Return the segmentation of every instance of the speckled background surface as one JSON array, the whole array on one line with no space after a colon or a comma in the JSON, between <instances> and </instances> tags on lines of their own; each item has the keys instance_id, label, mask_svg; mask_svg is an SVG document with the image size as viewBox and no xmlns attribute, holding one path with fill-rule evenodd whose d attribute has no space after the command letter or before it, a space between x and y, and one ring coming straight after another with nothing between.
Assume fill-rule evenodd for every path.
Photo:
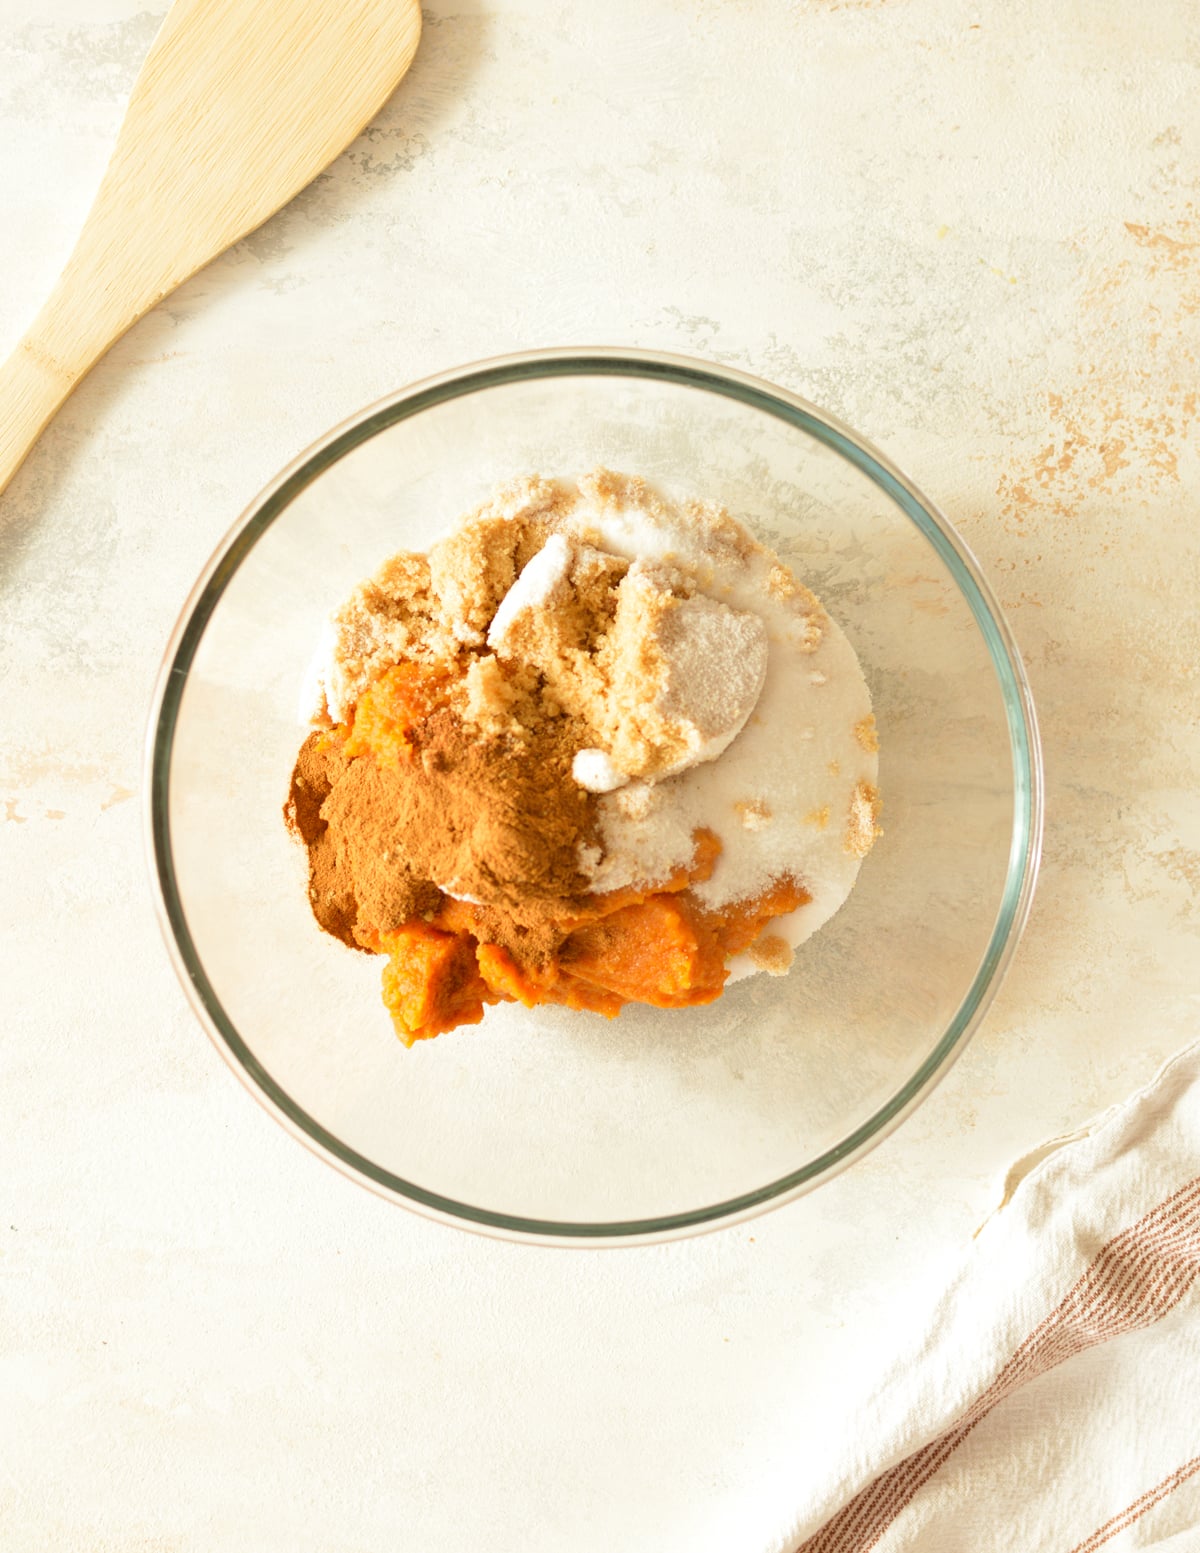
<instances>
[{"instance_id":1,"label":"speckled background surface","mask_svg":"<svg viewBox=\"0 0 1200 1553\"><path fill-rule=\"evenodd\" d=\"M1200 14L1191 0L976 0L612 0L604 5L495 3L430 8L410 79L370 131L284 213L202 273L125 337L68 404L0 503L0 950L4 959L0 1075L0 1546L73 1550L688 1549L766 1548L799 1506L832 1434L854 1427L838 1410L839 1372L927 1292L985 1215L1012 1158L1126 1094L1198 1031L1200 856L1197 701L1200 498ZM745 366L818 400L882 445L956 520L998 589L1023 646L1043 720L1050 802L1042 883L1025 943L982 1032L929 1104L871 1157L824 1190L753 1225L663 1249L577 1254L503 1246L428 1225L356 1190L291 1141L239 1090L189 1014L157 937L141 854L141 740L153 677L179 605L216 540L269 476L326 427L408 379L498 351L569 342L658 345ZM120 0L0 0L0 178L5 210L0 336L14 341L68 253L158 18Z\"/></svg>"}]
</instances>

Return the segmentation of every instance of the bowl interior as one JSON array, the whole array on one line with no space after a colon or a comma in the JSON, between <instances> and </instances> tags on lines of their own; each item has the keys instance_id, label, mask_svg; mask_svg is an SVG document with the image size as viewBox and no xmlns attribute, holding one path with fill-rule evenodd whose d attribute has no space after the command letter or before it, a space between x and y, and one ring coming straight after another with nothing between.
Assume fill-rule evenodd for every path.
<instances>
[{"instance_id":1,"label":"bowl interior","mask_svg":"<svg viewBox=\"0 0 1200 1553\"><path fill-rule=\"evenodd\" d=\"M585 1236L664 1234L747 1210L824 1175L912 1101L969 1029L1025 906L1037 789L1018 679L985 599L933 519L914 521L886 474L826 423L792 404L717 375L614 361L538 375L514 366L393 400L309 456L240 526L193 597L167 665L152 757L157 872L182 967L205 1019L267 1101L328 1154L384 1191L502 1231ZM317 930L305 899L303 854L286 835L280 812L302 730L297 711L301 682L324 615L395 549L424 548L499 482L526 471L569 476L600 464L643 475L670 492L718 499L782 554L825 602L856 647L873 694L880 733L884 832L843 910L800 951L788 977L751 977L710 1008L670 1013L630 1007L616 1020L552 1009L493 1008L483 1023L404 1050L378 998L381 960L350 952Z\"/></svg>"}]
</instances>

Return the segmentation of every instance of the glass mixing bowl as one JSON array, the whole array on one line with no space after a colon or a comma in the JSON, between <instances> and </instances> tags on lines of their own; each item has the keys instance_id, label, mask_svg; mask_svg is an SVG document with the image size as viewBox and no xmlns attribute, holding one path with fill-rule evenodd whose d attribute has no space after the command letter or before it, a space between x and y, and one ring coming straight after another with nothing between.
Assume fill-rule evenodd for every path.
<instances>
[{"instance_id":1,"label":"glass mixing bowl","mask_svg":"<svg viewBox=\"0 0 1200 1553\"><path fill-rule=\"evenodd\" d=\"M875 1143L927 1093L975 1029L1011 956L1030 904L1039 850L1042 796L1039 745L1029 688L1010 633L971 555L944 517L884 458L844 425L793 395L726 368L679 357L598 350L537 352L474 366L404 389L329 434L280 475L230 532L194 587L166 653L149 732L148 823L163 930L186 992L222 1054L271 1113L322 1157L382 1195L440 1219L518 1239L592 1244L660 1240L744 1218L813 1187ZM500 482L525 472L570 476L600 465L643 476L672 492L719 500L794 565L850 636L871 687L880 735L884 830L843 910L800 949L788 977L752 976L709 1007L669 1012L629 1006L616 1021L555 1008L493 1007L480 1024L404 1049L380 1001L380 959L353 953L318 930L307 905L303 851L286 835L281 811L302 730L296 706L323 617L392 551L424 548Z\"/></svg>"}]
</instances>

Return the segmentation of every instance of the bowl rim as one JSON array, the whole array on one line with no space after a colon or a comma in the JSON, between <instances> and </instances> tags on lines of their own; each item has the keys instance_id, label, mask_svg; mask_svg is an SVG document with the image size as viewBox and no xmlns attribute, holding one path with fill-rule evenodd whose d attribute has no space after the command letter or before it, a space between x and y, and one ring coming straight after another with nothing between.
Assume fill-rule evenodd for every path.
<instances>
[{"instance_id":1,"label":"bowl rim","mask_svg":"<svg viewBox=\"0 0 1200 1553\"><path fill-rule=\"evenodd\" d=\"M615 347L566 347L494 357L425 378L372 403L316 440L276 476L246 508L217 546L184 603L166 647L154 692L146 735L144 831L156 913L169 954L192 1009L226 1062L272 1116L305 1145L352 1180L435 1221L509 1240L548 1245L636 1245L662 1242L736 1224L794 1199L837 1174L888 1136L940 1082L981 1022L1008 968L1029 914L1040 860L1044 803L1042 754L1031 688L1011 630L972 552L942 512L883 453L837 418L794 393L728 366L682 355ZM527 1217L463 1203L398 1177L346 1145L300 1107L260 1064L225 1012L191 937L173 866L169 812L171 756L184 688L201 638L229 581L260 538L300 492L354 448L394 424L455 398L527 380L570 376L609 376L659 380L716 394L772 416L820 441L849 461L897 504L934 548L963 595L982 635L1002 692L1013 765L1013 826L1004 886L989 942L959 1007L924 1060L900 1088L841 1141L795 1170L761 1187L696 1209L641 1219L573 1223Z\"/></svg>"}]
</instances>

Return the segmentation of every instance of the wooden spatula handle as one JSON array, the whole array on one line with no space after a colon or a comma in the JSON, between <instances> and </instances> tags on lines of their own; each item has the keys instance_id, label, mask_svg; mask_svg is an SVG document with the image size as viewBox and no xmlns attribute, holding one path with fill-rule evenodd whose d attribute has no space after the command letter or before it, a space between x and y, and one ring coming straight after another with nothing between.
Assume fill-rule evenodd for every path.
<instances>
[{"instance_id":1,"label":"wooden spatula handle","mask_svg":"<svg viewBox=\"0 0 1200 1553\"><path fill-rule=\"evenodd\" d=\"M5 487L46 425L72 388L38 358L36 342L27 337L0 367L0 492Z\"/></svg>"},{"instance_id":2,"label":"wooden spatula handle","mask_svg":"<svg viewBox=\"0 0 1200 1553\"><path fill-rule=\"evenodd\" d=\"M0 369L0 492L4 489L47 424L84 375L117 338L141 315L126 303L124 311L115 302L113 292L94 275L89 275L77 252L33 324Z\"/></svg>"},{"instance_id":3,"label":"wooden spatula handle","mask_svg":"<svg viewBox=\"0 0 1200 1553\"><path fill-rule=\"evenodd\" d=\"M4 489L54 413L100 357L174 285L178 277L163 259L161 241L147 242L143 235L153 224L126 195L127 178L118 158L114 158L73 252L47 301L0 371L0 492Z\"/></svg>"}]
</instances>

